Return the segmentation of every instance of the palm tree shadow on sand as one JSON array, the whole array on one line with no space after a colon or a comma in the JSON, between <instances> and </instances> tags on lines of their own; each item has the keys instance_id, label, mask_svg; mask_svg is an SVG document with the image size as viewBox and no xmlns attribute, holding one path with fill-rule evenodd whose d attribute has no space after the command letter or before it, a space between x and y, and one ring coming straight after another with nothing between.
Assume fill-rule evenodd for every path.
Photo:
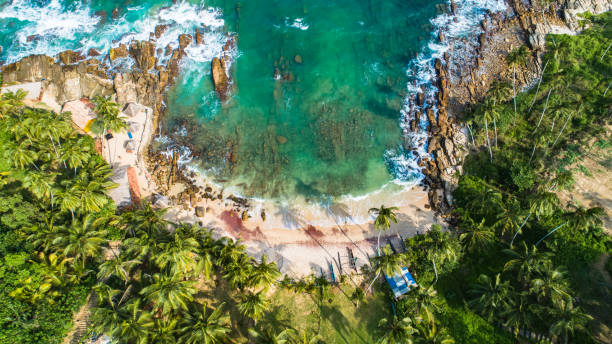
<instances>
[{"instance_id":1,"label":"palm tree shadow on sand","mask_svg":"<svg viewBox=\"0 0 612 344\"><path fill-rule=\"evenodd\" d=\"M333 202L324 207L329 217L333 219L337 224L344 222L345 223L348 221L353 221L353 217L349 210L348 206L346 204L335 202Z\"/></svg>"},{"instance_id":2,"label":"palm tree shadow on sand","mask_svg":"<svg viewBox=\"0 0 612 344\"><path fill-rule=\"evenodd\" d=\"M295 208L290 205L286 204L277 204L277 211L275 216L280 216L283 224L285 227L293 229L298 229L304 227L306 224L300 213L299 209Z\"/></svg>"}]
</instances>

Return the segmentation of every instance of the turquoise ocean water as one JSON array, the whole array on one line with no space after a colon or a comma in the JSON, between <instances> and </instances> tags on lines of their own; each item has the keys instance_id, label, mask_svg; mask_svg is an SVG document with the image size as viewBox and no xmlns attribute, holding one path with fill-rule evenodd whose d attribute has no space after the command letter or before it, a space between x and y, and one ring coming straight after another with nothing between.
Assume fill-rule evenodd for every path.
<instances>
[{"instance_id":1,"label":"turquoise ocean water","mask_svg":"<svg viewBox=\"0 0 612 344\"><path fill-rule=\"evenodd\" d=\"M290 198L294 196L317 197L365 194L391 181L409 184L419 183L423 176L417 164L419 156L426 156L426 120L422 120L420 133L408 133L405 128L414 111L414 94L424 91L431 100L435 96L433 61L449 48L435 40L439 29L452 36L472 35L478 31L477 22L485 10L501 7L501 0L461 0L457 20L448 14L442 0L310 0L290 1L268 0L248 1L226 0L189 1L105 1L15 0L0 2L0 61L11 62L33 53L53 55L67 48L87 52L91 47L104 53L109 47L135 39L147 39L157 24L168 24L169 28L157 42L159 48L177 44L177 35L201 29L205 44L190 47L176 84L168 93L168 113L163 125L168 137L160 141L168 145L189 145L192 165L248 196ZM228 67L232 82L232 96L223 103L214 93L210 72L210 60L222 54L228 55L231 61ZM234 48L224 53L222 48L230 36L236 41Z\"/></svg>"}]
</instances>

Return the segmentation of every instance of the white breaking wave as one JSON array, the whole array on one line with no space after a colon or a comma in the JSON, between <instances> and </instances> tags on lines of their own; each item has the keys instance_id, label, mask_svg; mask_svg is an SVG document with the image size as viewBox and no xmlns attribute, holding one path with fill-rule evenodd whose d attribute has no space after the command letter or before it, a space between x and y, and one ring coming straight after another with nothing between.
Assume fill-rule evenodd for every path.
<instances>
[{"instance_id":1,"label":"white breaking wave","mask_svg":"<svg viewBox=\"0 0 612 344\"><path fill-rule=\"evenodd\" d=\"M93 14L91 9L85 5L79 5L75 8L68 10L57 0L52 0L46 5L37 5L28 0L15 0L0 11L0 19L17 19L23 27L15 33L16 39L7 51L7 62L11 63L31 54L42 54L53 56L69 48L86 54L91 47L104 55L110 48L122 44L128 44L134 40L147 40L158 25L168 26L161 37L155 40L156 48L165 50L167 46L174 48L178 47L178 35L187 33L194 36L196 28L200 30L205 44L197 46L193 44L186 49L187 57L196 62L208 62L223 53L223 48L228 38L224 31L224 21L220 10L183 1L161 9L153 8L147 13L137 13L145 11L144 7L128 7L121 17L114 20L108 18L106 23L101 23L102 18ZM165 63L169 58L161 54L159 63ZM128 18L140 18L135 21Z\"/></svg>"},{"instance_id":2,"label":"white breaking wave","mask_svg":"<svg viewBox=\"0 0 612 344\"><path fill-rule=\"evenodd\" d=\"M287 26L302 30L308 30L310 26L306 23L304 18L297 18L292 21L289 17L285 18L285 23Z\"/></svg>"},{"instance_id":3,"label":"white breaking wave","mask_svg":"<svg viewBox=\"0 0 612 344\"><path fill-rule=\"evenodd\" d=\"M89 33L94 31L101 18L90 15L90 10L85 6L78 6L70 11L66 11L59 0L53 0L43 7L34 6L29 0L15 0L9 5L4 7L0 12L0 19L14 19L27 24L15 33L15 38L9 51L7 62L13 62L32 54L44 54L55 55L66 49L64 40L76 40L78 34Z\"/></svg>"},{"instance_id":4,"label":"white breaking wave","mask_svg":"<svg viewBox=\"0 0 612 344\"><path fill-rule=\"evenodd\" d=\"M442 14L431 20L434 30L431 34L430 41L410 64L406 73L411 81L407 84L408 95L401 110L400 123L405 142L403 146L396 149L388 150L385 154L385 161L398 183L407 183L416 184L424 178L423 168L417 164L421 159L432 156L427 152L428 140L427 130L429 123L426 113L428 109L432 110L437 118L438 111L436 97L439 90L436 85L437 79L434 64L436 59L443 61L443 56L450 48L447 42L459 42L463 38L470 40L476 40L482 29L479 24L484 18L486 11L494 13L506 10L505 0L454 0L457 10L455 14L449 13ZM410 128L411 121L415 119L418 112L422 113L418 125L419 130L413 132ZM424 106L418 106L416 94L423 92ZM446 38L442 44L438 38L441 31ZM454 54L461 54L461 49L456 47ZM447 5L450 9L450 0Z\"/></svg>"}]
</instances>

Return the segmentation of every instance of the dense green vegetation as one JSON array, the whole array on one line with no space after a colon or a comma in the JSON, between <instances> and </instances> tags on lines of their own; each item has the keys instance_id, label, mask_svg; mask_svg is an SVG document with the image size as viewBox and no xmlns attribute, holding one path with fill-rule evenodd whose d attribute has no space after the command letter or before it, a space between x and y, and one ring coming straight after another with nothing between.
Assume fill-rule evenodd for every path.
<instances>
[{"instance_id":1,"label":"dense green vegetation","mask_svg":"<svg viewBox=\"0 0 612 344\"><path fill-rule=\"evenodd\" d=\"M562 190L571 190L573 185L572 171L578 158L592 142L609 139L605 136L612 108L609 77L612 71L612 55L604 53L612 41L611 29L612 17L609 13L591 20L594 27L577 36L555 35L548 38L547 52L543 58L545 69L541 81L530 91L517 94L514 102L513 92L500 82L495 84L485 102L474 109L466 118L475 125L474 150L464 163L465 171L454 194L456 229L464 248L461 269L449 274L454 282L444 285L458 302L467 302L468 306L494 324L503 324L516 332L520 329L573 342L591 342L589 326L594 315L601 322L610 322L609 314L588 314L594 304L605 302L605 288L591 271L591 265L599 255L610 251L612 245L602 229L603 208L588 208L580 204L562 204L555 192ZM510 55L524 55L525 47ZM517 58L508 61L516 65ZM451 288L458 284L465 287Z\"/></svg>"},{"instance_id":2,"label":"dense green vegetation","mask_svg":"<svg viewBox=\"0 0 612 344\"><path fill-rule=\"evenodd\" d=\"M104 192L114 185L109 181L110 169L96 153L92 138L75 134L67 115L51 113L47 111L23 108L21 101L24 93L2 95L0 102L0 145L3 149L0 164L0 273L0 343L59 343L72 325L72 314L85 300L95 280L95 258L101 250L104 240L104 230L90 231L89 224L114 212L114 206Z\"/></svg>"},{"instance_id":3,"label":"dense green vegetation","mask_svg":"<svg viewBox=\"0 0 612 344\"><path fill-rule=\"evenodd\" d=\"M336 286L322 278L282 279L275 264L246 255L244 245L225 238L217 239L205 228L166 221L164 211L145 206L119 213L105 192L112 187L110 167L97 155L93 139L75 132L68 115L23 107L21 92L0 97L0 236L0 343L59 343L71 327L72 316L92 291L98 302L93 311L91 332L108 334L116 343L354 343L503 343L526 342L526 334L576 343L591 343L596 323L610 323L608 291L590 267L597 257L612 250L610 238L601 231L602 209L561 203L556 192L571 189L577 160L591 142L601 142L600 147L611 147L604 135L612 108L609 76L612 71L612 54L604 54L612 41L611 14L591 19L594 27L577 36L551 36L542 81L526 93L512 92L513 83L496 81L488 98L465 116L475 136L469 140L472 151L464 163L465 171L454 194L455 206L449 232L434 224L432 231L406 240L407 252L393 255L389 247L382 247L359 283L347 276ZM420 287L396 301L380 275L396 273L401 266L409 266ZM117 105L108 99L96 98L96 109L102 120L97 123L98 134L125 129L125 124L118 116ZM377 217L375 225L382 233L396 220L393 206L370 209ZM533 54L523 47L509 55L509 68L515 69Z\"/></svg>"}]
</instances>

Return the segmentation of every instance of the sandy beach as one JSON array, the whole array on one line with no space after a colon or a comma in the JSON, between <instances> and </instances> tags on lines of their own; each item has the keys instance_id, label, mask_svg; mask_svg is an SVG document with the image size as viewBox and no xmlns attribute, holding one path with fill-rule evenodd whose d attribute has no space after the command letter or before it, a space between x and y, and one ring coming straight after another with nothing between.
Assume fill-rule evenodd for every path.
<instances>
[{"instance_id":1,"label":"sandy beach","mask_svg":"<svg viewBox=\"0 0 612 344\"><path fill-rule=\"evenodd\" d=\"M344 273L359 270L362 265L369 264L368 256L375 256L378 232L373 225L374 217L368 213L368 209L382 205L398 207L398 223L381 235L381 246L390 243L398 250L402 248L400 240L428 230L432 223L438 222L434 212L429 209L427 191L421 186L399 185L391 182L380 189L363 196L355 197L346 196L324 205L313 203L303 199L282 202L269 200L249 199L249 220L243 221L241 213L236 211L233 202L227 199L217 200L204 199L185 208L185 204L168 204L167 219L174 222L197 223L212 230L216 237L226 236L242 242L252 256L259 260L264 255L276 262L283 273L295 276L305 276L313 273L331 278L329 265L333 265L337 277L339 269ZM121 104L121 115L128 123L130 130L114 134L112 139L103 141L101 154L113 167L113 179L119 186L108 193L118 206L128 205L136 197L144 200L151 199L158 189L150 175L144 160L148 145L155 134L152 128L153 118L151 109L135 103ZM37 85L15 85L2 91L14 91L19 88L36 89L27 96L26 103L30 106L51 108L56 111L60 111L60 107L53 99L49 100L44 88ZM69 101L61 107L62 111L72 111L74 124L82 130L86 122L82 119L92 117L92 104L88 99ZM201 174L197 174L193 181L202 188L216 185ZM350 266L347 247L351 249L355 259L355 270ZM179 183L173 186L171 193L180 193L185 186ZM205 216L197 217L195 211L197 206L205 208ZM261 215L262 211L266 213L264 221ZM126 145L130 140L133 145Z\"/></svg>"}]
</instances>

